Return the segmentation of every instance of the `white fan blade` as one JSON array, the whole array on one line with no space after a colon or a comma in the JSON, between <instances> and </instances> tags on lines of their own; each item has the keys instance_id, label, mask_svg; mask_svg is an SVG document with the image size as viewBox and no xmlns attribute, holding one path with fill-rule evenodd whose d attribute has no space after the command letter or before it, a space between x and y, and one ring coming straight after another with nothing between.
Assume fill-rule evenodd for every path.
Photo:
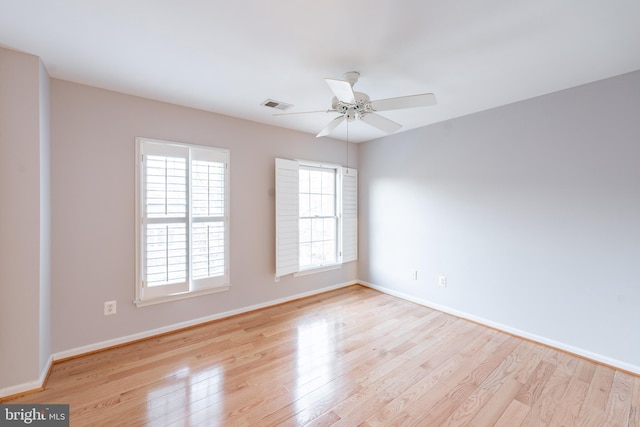
<instances>
[{"instance_id":1,"label":"white fan blade","mask_svg":"<svg viewBox=\"0 0 640 427\"><path fill-rule=\"evenodd\" d=\"M316 137L322 137L328 135L340 124L344 121L346 117L345 115L341 115L336 118L327 125L321 132L316 135Z\"/></svg>"},{"instance_id":2,"label":"white fan blade","mask_svg":"<svg viewBox=\"0 0 640 427\"><path fill-rule=\"evenodd\" d=\"M386 111L400 109L422 107L434 105L436 104L436 100L434 94L430 93L425 94L413 95L408 96L391 98L371 101L371 108L375 111Z\"/></svg>"},{"instance_id":3,"label":"white fan blade","mask_svg":"<svg viewBox=\"0 0 640 427\"><path fill-rule=\"evenodd\" d=\"M364 122L383 131L388 133L392 133L400 129L402 125L384 117L374 113L369 113L360 115L360 119Z\"/></svg>"},{"instance_id":4,"label":"white fan blade","mask_svg":"<svg viewBox=\"0 0 640 427\"><path fill-rule=\"evenodd\" d=\"M275 116L294 115L304 114L319 113L323 113L336 112L336 110L328 109L323 110L308 111L300 112L280 113L271 114L273 115L271 116Z\"/></svg>"},{"instance_id":5,"label":"white fan blade","mask_svg":"<svg viewBox=\"0 0 640 427\"><path fill-rule=\"evenodd\" d=\"M349 82L341 80L326 78L325 80L339 101L350 104L355 104L355 97L352 86Z\"/></svg>"}]
</instances>

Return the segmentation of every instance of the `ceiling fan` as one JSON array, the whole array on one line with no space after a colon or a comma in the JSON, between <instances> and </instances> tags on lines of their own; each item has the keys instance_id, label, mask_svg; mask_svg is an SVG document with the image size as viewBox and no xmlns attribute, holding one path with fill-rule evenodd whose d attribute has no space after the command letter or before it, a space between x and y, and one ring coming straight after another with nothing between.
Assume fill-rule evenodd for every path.
<instances>
[{"instance_id":1,"label":"ceiling fan","mask_svg":"<svg viewBox=\"0 0 640 427\"><path fill-rule=\"evenodd\" d=\"M380 115L376 112L429 106L437 104L434 94L429 93L375 100L371 100L367 94L353 91L353 86L357 81L360 75L356 70L343 74L343 80L329 78L325 79L335 96L332 101L331 109L315 111L274 114L279 115L302 114L324 112L336 112L341 114L334 119L320 132L315 136L320 137L328 135L344 121L354 121L356 118L376 128L388 133L392 133L400 129L402 125Z\"/></svg>"}]
</instances>

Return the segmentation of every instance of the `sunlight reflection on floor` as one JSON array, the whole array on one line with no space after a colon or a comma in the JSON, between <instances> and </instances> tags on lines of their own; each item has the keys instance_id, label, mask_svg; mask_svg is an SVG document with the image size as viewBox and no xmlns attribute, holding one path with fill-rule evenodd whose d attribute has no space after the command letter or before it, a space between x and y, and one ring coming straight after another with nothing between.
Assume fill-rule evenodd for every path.
<instances>
[{"instance_id":1,"label":"sunlight reflection on floor","mask_svg":"<svg viewBox=\"0 0 640 427\"><path fill-rule=\"evenodd\" d=\"M200 419L212 426L221 424L220 416L224 413L224 395L223 391L224 385L224 369L220 366L214 366L198 372L191 372L188 366L183 366L176 370L165 378L171 382L163 381L161 386L147 393L147 422L150 426L160 421L164 423L184 419L188 414L193 420Z\"/></svg>"},{"instance_id":2,"label":"sunlight reflection on floor","mask_svg":"<svg viewBox=\"0 0 640 427\"><path fill-rule=\"evenodd\" d=\"M316 401L326 395L331 390L323 390L317 393L313 393L321 387L330 385L332 378L335 378L336 360L336 341L335 324L325 319L318 319L310 323L303 324L298 327L297 362L297 377L295 393L295 406L298 422L303 423L313 418L309 412L314 408Z\"/></svg>"}]
</instances>

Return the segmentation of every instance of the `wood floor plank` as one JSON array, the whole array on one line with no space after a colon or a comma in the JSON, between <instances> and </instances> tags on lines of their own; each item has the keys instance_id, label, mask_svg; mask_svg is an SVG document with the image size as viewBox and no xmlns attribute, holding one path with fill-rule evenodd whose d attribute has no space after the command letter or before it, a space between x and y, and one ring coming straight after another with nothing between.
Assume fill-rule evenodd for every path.
<instances>
[{"instance_id":1,"label":"wood floor plank","mask_svg":"<svg viewBox=\"0 0 640 427\"><path fill-rule=\"evenodd\" d=\"M493 427L510 427L521 426L523 422L527 416L531 408L527 405L520 402L520 401L513 399L503 413L500 416Z\"/></svg>"},{"instance_id":2,"label":"wood floor plank","mask_svg":"<svg viewBox=\"0 0 640 427\"><path fill-rule=\"evenodd\" d=\"M440 383L456 383L450 380L450 376L457 372L457 367L463 364L466 358L487 344L487 336L497 335L489 331L485 334L469 341L468 337L473 329L465 331L461 328L459 336L453 335L452 341L448 341L447 348L442 348L438 346L433 347L434 351L425 353L425 357L432 363L421 365L429 371L428 375L407 389L399 396L391 401L366 421L371 425L401 425L401 420L407 417L414 418L414 414L407 413L408 408L413 405L425 410L429 407L425 399L437 397L431 392ZM453 355L449 356L451 346L455 346L456 350ZM441 357L443 353L448 356L444 358ZM435 400L431 404L436 404Z\"/></svg>"},{"instance_id":3,"label":"wood floor plank","mask_svg":"<svg viewBox=\"0 0 640 427\"><path fill-rule=\"evenodd\" d=\"M427 384L437 381L440 373L446 372L449 366L446 362L453 362L451 357L442 358L443 349L433 335L431 339L427 339L415 345L402 355L402 359L392 362L396 368L400 368L400 376L403 372L413 372L417 369L425 369L429 374L430 378L422 378L406 390L399 396L382 407L378 407L376 412L368 420L369 425L389 425L391 419L401 412L411 400L412 396L418 396L420 393L415 393L415 389L420 390ZM458 347L459 353L455 355L454 360L463 359L462 352L468 353L485 345L489 337L495 335L490 331L486 331L487 333L469 342L462 339L455 340L465 345ZM424 364L425 359L433 361L428 365ZM441 363L435 370L432 365ZM366 384L369 384L370 377L366 379ZM464 332L457 338L464 337ZM448 336L453 340L455 336Z\"/></svg>"},{"instance_id":4,"label":"wood floor plank","mask_svg":"<svg viewBox=\"0 0 640 427\"><path fill-rule=\"evenodd\" d=\"M543 388L545 387L549 378L556 369L556 366L548 362L541 361L538 365L536 369L516 396L515 399L520 401L526 405L533 406L542 393Z\"/></svg>"},{"instance_id":5,"label":"wood floor plank","mask_svg":"<svg viewBox=\"0 0 640 427\"><path fill-rule=\"evenodd\" d=\"M522 386L519 382L509 378L501 385L484 405L482 405L469 422L457 423L450 423L451 426L469 425L486 426L494 426L514 400L516 395Z\"/></svg>"},{"instance_id":6,"label":"wood floor plank","mask_svg":"<svg viewBox=\"0 0 640 427\"><path fill-rule=\"evenodd\" d=\"M575 376L570 381L560 403L556 405L553 416L551 420L551 425L568 426L572 426L577 425L579 414L586 395L588 390L589 384Z\"/></svg>"},{"instance_id":7,"label":"wood floor plank","mask_svg":"<svg viewBox=\"0 0 640 427\"><path fill-rule=\"evenodd\" d=\"M640 427L640 378L572 355L356 285L231 317L54 364L45 391L11 399L10 403L69 403L72 426L175 426L200 425L281 427L314 426L501 426L506 427L551 425L601 426L605 425Z\"/></svg>"},{"instance_id":8,"label":"wood floor plank","mask_svg":"<svg viewBox=\"0 0 640 427\"><path fill-rule=\"evenodd\" d=\"M631 406L628 425L631 426L640 426L640 381L634 380L633 383L633 391L632 395Z\"/></svg>"},{"instance_id":9,"label":"wood floor plank","mask_svg":"<svg viewBox=\"0 0 640 427\"><path fill-rule=\"evenodd\" d=\"M607 404L607 408L605 412L605 422L604 426L619 427L628 426L628 421L632 406L633 380L631 376L617 370L614 375L613 381Z\"/></svg>"},{"instance_id":10,"label":"wood floor plank","mask_svg":"<svg viewBox=\"0 0 640 427\"><path fill-rule=\"evenodd\" d=\"M544 356L549 350L548 348L534 345L531 351L527 355L520 365L518 365L514 373L514 379L519 382L523 384L527 382L533 373L545 356Z\"/></svg>"},{"instance_id":11,"label":"wood floor plank","mask_svg":"<svg viewBox=\"0 0 640 427\"><path fill-rule=\"evenodd\" d=\"M475 425L490 425L489 419L493 417L495 422L513 399L523 385L517 381L510 378L517 367L531 351L534 345L526 341L521 341L515 350L509 354L476 390L469 396L445 422L444 426L451 426L468 425L473 418ZM490 400L491 402L490 409L483 412L481 417L476 416ZM492 413L497 413L496 417L491 416Z\"/></svg>"},{"instance_id":12,"label":"wood floor plank","mask_svg":"<svg viewBox=\"0 0 640 427\"><path fill-rule=\"evenodd\" d=\"M555 369L544 385L540 387L541 393L538 399L532 401L527 403L531 408L527 415L521 424L522 427L549 425L553 416L556 407L565 393L571 379L571 375L564 370L560 369ZM523 401L516 396L516 400ZM543 363L550 363L548 362L540 362Z\"/></svg>"},{"instance_id":13,"label":"wood floor plank","mask_svg":"<svg viewBox=\"0 0 640 427\"><path fill-rule=\"evenodd\" d=\"M615 372L614 370L604 366L596 366L578 418L578 424L582 426L589 426L598 427L603 425L605 416L605 412Z\"/></svg>"},{"instance_id":14,"label":"wood floor plank","mask_svg":"<svg viewBox=\"0 0 640 427\"><path fill-rule=\"evenodd\" d=\"M426 425L442 425L444 422L469 395L489 376L492 371L496 369L507 355L514 351L518 344L518 340L512 337L504 335L504 340L495 339L488 343L478 354L482 354L486 352L487 357L474 367L465 378L461 380L442 397L431 410L427 411L422 417L416 417Z\"/></svg>"}]
</instances>

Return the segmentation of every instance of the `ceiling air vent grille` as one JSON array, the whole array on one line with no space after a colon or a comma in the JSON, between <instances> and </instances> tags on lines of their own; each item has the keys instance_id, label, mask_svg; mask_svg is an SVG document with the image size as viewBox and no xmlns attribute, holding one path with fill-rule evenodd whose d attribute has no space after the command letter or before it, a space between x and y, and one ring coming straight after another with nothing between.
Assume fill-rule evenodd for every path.
<instances>
[{"instance_id":1,"label":"ceiling air vent grille","mask_svg":"<svg viewBox=\"0 0 640 427\"><path fill-rule=\"evenodd\" d=\"M282 102L271 99L267 99L260 105L284 111L285 110L289 109L293 105Z\"/></svg>"}]
</instances>

